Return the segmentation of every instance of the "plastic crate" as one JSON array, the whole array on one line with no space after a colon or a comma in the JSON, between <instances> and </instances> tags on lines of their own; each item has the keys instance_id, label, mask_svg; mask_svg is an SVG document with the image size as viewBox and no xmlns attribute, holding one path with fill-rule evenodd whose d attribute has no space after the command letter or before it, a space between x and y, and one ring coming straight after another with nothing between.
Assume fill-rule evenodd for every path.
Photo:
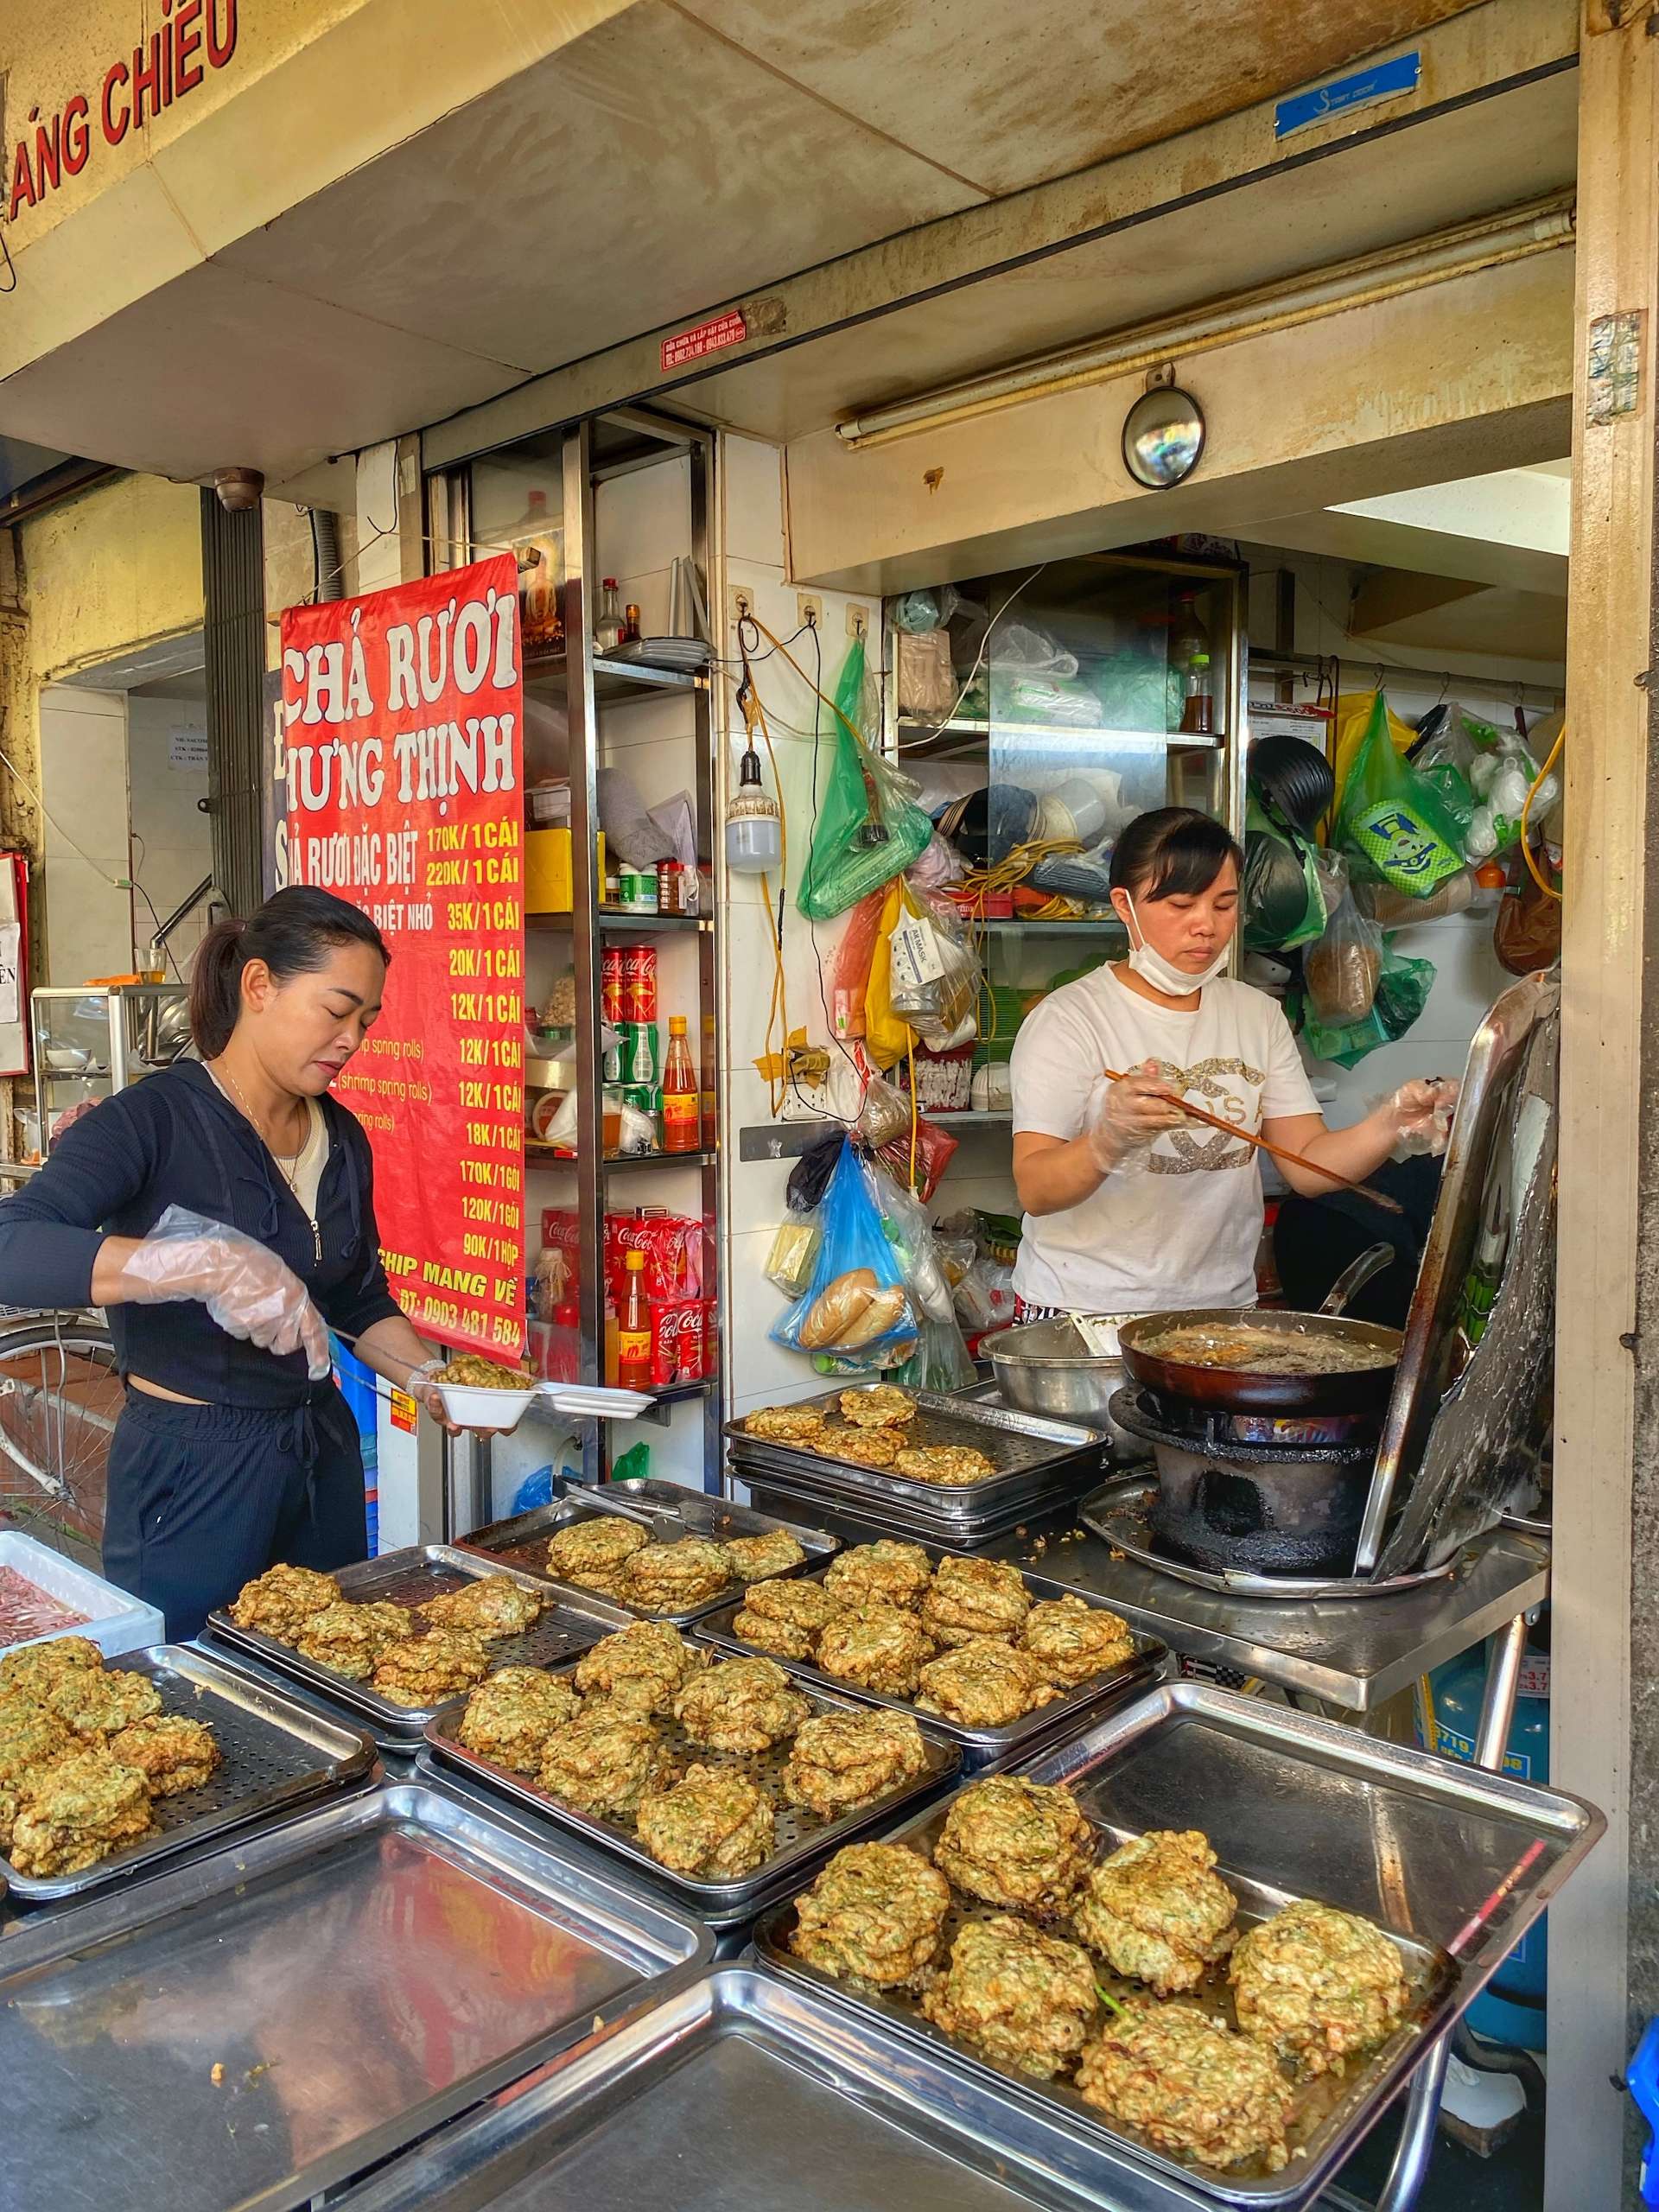
<instances>
[{"instance_id":1,"label":"plastic crate","mask_svg":"<svg viewBox=\"0 0 1659 2212\"><path fill-rule=\"evenodd\" d=\"M165 1643L165 1622L160 1611L119 1590L101 1577L70 1561L33 1538L16 1531L0 1533L0 1566L11 1568L48 1595L87 1618L81 1623L38 1637L21 1639L22 1644L52 1640L57 1636L74 1634L94 1642L107 1659ZM0 1645L1 1655L19 1646Z\"/></svg>"}]
</instances>

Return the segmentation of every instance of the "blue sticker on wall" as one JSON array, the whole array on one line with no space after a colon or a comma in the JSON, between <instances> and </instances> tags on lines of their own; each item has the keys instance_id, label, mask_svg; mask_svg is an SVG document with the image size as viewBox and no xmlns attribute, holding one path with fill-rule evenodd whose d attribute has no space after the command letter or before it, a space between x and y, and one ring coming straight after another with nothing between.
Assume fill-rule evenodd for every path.
<instances>
[{"instance_id":1,"label":"blue sticker on wall","mask_svg":"<svg viewBox=\"0 0 1659 2212\"><path fill-rule=\"evenodd\" d=\"M1276 104L1274 113L1274 136L1281 139L1306 126L1353 109L1414 91L1421 79L1421 51L1414 50L1313 89L1290 96Z\"/></svg>"}]
</instances>

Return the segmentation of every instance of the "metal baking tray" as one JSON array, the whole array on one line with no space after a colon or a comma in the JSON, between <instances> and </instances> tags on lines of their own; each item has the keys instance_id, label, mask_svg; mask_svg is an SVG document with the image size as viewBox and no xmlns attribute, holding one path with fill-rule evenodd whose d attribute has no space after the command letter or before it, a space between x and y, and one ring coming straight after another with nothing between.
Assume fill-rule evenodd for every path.
<instances>
[{"instance_id":1,"label":"metal baking tray","mask_svg":"<svg viewBox=\"0 0 1659 2212\"><path fill-rule=\"evenodd\" d=\"M752 1433L738 1420L727 1423L724 1432L739 1459L780 1472L791 1471L850 1485L870 1495L900 1503L932 1502L930 1510L983 1512L1039 1494L1059 1476L1069 1460L1084 1460L1098 1478L1108 1440L1099 1429L940 1393L912 1391L918 1413L903 1430L906 1445L964 1446L978 1450L992 1463L993 1473L969 1483L932 1484ZM842 1390L798 1402L838 1415ZM861 1392L880 1386L851 1385Z\"/></svg>"},{"instance_id":2,"label":"metal baking tray","mask_svg":"<svg viewBox=\"0 0 1659 2212\"><path fill-rule=\"evenodd\" d=\"M879 1525L882 1532L959 1549L982 1544L1069 1512L1096 1486L1096 1470L1082 1470L1031 1501L982 1515L934 1514L836 1486L834 1480L824 1485L791 1469L780 1474L734 1453L729 1464L730 1479L742 1483L755 1496L794 1502L792 1510L815 1512L834 1533L851 1516Z\"/></svg>"},{"instance_id":3,"label":"metal baking tray","mask_svg":"<svg viewBox=\"0 0 1659 2212\"><path fill-rule=\"evenodd\" d=\"M543 1598L548 1607L528 1633L487 1643L491 1673L505 1665L549 1665L578 1655L610 1633L631 1624L634 1616L592 1592L553 1591L548 1580L449 1546L431 1544L408 1548L337 1570L334 1578L345 1598L353 1602L389 1600L412 1607L493 1573L505 1573ZM208 1615L207 1633L363 1718L378 1738L412 1751L417 1748L427 1722L452 1699L429 1707L405 1707L260 1631L243 1629L223 1609Z\"/></svg>"},{"instance_id":4,"label":"metal baking tray","mask_svg":"<svg viewBox=\"0 0 1659 2212\"><path fill-rule=\"evenodd\" d=\"M1034 2202L1065 2212L1141 2205L1134 2168L1075 2142L1065 2127L899 2037L873 2015L857 2015L748 1964L719 1966L587 2050L554 2063L444 2130L336 2202L337 2212L552 2212L552 2207L589 2205L616 2212L671 2202L677 2212L767 2212L810 2200L814 2212L868 2212L875 2206L957 2212L1029 2212Z\"/></svg>"},{"instance_id":5,"label":"metal baking tray","mask_svg":"<svg viewBox=\"0 0 1659 2212\"><path fill-rule=\"evenodd\" d=\"M431 1787L402 1784L365 1791L10 1936L0 1949L0 2061L11 2105L0 2140L0 2203L173 2212L289 2212L404 2147L540 2063L625 2020L702 1968L710 1941L686 1915L639 1896L602 1861L539 1836L508 1814L493 1820Z\"/></svg>"},{"instance_id":6,"label":"metal baking tray","mask_svg":"<svg viewBox=\"0 0 1659 2212\"><path fill-rule=\"evenodd\" d=\"M653 1541L671 1543L690 1535L720 1541L731 1537L766 1534L782 1527L798 1540L810 1563L825 1560L838 1548L837 1541L823 1529L779 1520L708 1493L658 1480L626 1480L598 1488L570 1483L556 1502L486 1527L459 1540L458 1548L516 1567L538 1581L568 1591L584 1604L594 1595L551 1574L544 1564L548 1539L575 1521L609 1514L639 1522L650 1529ZM744 1586L735 1580L713 1596L682 1611L649 1611L608 1599L626 1622L639 1618L666 1620L683 1625L735 1597Z\"/></svg>"},{"instance_id":7,"label":"metal baking tray","mask_svg":"<svg viewBox=\"0 0 1659 2212\"><path fill-rule=\"evenodd\" d=\"M886 1694L839 1680L809 1662L791 1660L746 1643L732 1626L739 1606L728 1606L697 1623L696 1637L729 1652L768 1656L802 1682L890 1710L909 1713L921 1725L961 1746L964 1773L1007 1764L1039 1744L1071 1731L1096 1711L1151 1683L1161 1672L1169 1656L1166 1644L1132 1628L1133 1656L1054 1701L1000 1727L974 1728L950 1718L919 1710L912 1699ZM1096 1610L1111 1611L1105 1600L1020 1568L1021 1580L1035 1601L1076 1596ZM948 1553L925 1546L935 1564ZM799 1579L822 1582L822 1573Z\"/></svg>"},{"instance_id":8,"label":"metal baking tray","mask_svg":"<svg viewBox=\"0 0 1659 2212\"><path fill-rule=\"evenodd\" d=\"M1370 1737L1287 1708L1194 1682L1170 1681L1103 1717L1090 1728L1021 1764L1031 1780L1069 1785L1110 1847L1147 1830L1203 1827L1249 1926L1297 1898L1313 1898L1375 1921L1401 1945L1416 1991L1413 2012L1389 2041L1335 2082L1324 2078L1325 2100L1292 2124L1292 2161L1276 2175L1225 2173L1169 2158L1112 2126L1065 2083L1035 2084L942 2035L910 2001L844 1986L795 1958L788 1948L793 1904L769 1910L755 1930L756 1951L775 1970L880 2015L921 2042L951 2052L959 2066L1056 2113L1080 2139L1134 2160L1211 2201L1255 2209L1306 2203L1344 2160L1407 2079L1474 1998L1605 1828L1603 1815L1582 1801ZM887 1831L887 1840L931 1853L949 1804ZM960 1918L982 1909L963 1901Z\"/></svg>"},{"instance_id":9,"label":"metal baking tray","mask_svg":"<svg viewBox=\"0 0 1659 2212\"><path fill-rule=\"evenodd\" d=\"M155 1800L152 1832L77 1872L49 1877L26 1875L0 1859L0 1873L15 1903L72 1899L151 1871L157 1863L315 1796L364 1781L374 1764L374 1746L361 1732L315 1714L280 1694L255 1685L207 1653L182 1646L162 1645L111 1662L110 1671L130 1671L148 1676L162 1698L164 1713L204 1720L213 1731L222 1763L203 1787Z\"/></svg>"},{"instance_id":10,"label":"metal baking tray","mask_svg":"<svg viewBox=\"0 0 1659 2212\"><path fill-rule=\"evenodd\" d=\"M667 1893L696 1911L707 1908L728 1916L751 1911L797 1887L803 1870L817 1864L855 1834L882 1824L950 1783L961 1770L959 1748L932 1732L925 1716L918 1716L928 1763L923 1774L868 1804L830 1821L785 1802L779 1781L791 1749L787 1741L760 1756L720 1751L693 1743L671 1718L659 1722L677 1764L737 1768L772 1797L777 1813L777 1847L761 1866L736 1880L711 1881L680 1874L663 1866L641 1846L630 1825L566 1806L541 1789L532 1779L482 1758L457 1740L464 1708L455 1707L440 1714L426 1727L426 1741L436 1763L484 1779L515 1803L623 1858ZM868 1705L839 1688L802 1688L813 1714L868 1710ZM575 1662L550 1672L573 1672Z\"/></svg>"}]
</instances>

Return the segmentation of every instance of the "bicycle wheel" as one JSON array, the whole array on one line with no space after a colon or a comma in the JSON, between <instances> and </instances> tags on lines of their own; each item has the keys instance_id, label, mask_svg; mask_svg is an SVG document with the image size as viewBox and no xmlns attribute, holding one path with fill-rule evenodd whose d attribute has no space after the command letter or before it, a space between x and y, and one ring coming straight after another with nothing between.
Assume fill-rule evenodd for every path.
<instances>
[{"instance_id":1,"label":"bicycle wheel","mask_svg":"<svg viewBox=\"0 0 1659 2212\"><path fill-rule=\"evenodd\" d=\"M44 1320L0 1331L0 1522L17 1526L61 1551L97 1550L101 1543L105 1517L108 1452L124 1396L111 1336L97 1324L78 1317L60 1327Z\"/></svg>"}]
</instances>

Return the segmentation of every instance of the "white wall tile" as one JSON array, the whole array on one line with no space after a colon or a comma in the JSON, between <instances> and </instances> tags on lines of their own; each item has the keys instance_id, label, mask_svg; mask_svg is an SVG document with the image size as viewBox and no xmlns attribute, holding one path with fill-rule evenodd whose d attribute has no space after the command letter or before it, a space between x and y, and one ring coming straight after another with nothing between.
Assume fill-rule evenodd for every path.
<instances>
[{"instance_id":1,"label":"white wall tile","mask_svg":"<svg viewBox=\"0 0 1659 2212\"><path fill-rule=\"evenodd\" d=\"M720 458L723 476L723 501L727 558L729 563L749 562L781 568L785 559L782 449L760 441L729 434L721 440Z\"/></svg>"}]
</instances>

